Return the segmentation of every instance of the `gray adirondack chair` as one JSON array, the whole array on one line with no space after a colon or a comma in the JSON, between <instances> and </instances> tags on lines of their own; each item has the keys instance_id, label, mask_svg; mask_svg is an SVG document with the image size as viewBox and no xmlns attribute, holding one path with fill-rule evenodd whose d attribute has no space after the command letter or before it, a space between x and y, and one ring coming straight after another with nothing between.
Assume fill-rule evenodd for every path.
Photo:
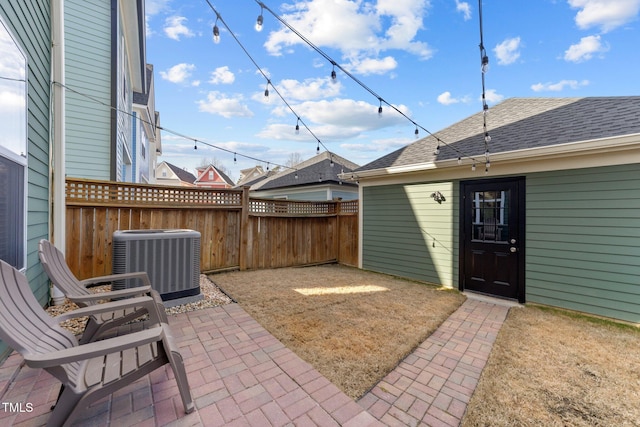
<instances>
[{"instance_id":1,"label":"gray adirondack chair","mask_svg":"<svg viewBox=\"0 0 640 427\"><path fill-rule=\"evenodd\" d=\"M42 264L48 276L55 286L63 292L67 298L81 307L87 307L97 304L101 301L145 295L152 297L157 304L156 308L163 322L167 323L165 309L160 296L152 287L147 272L136 272L95 277L80 281L69 268L63 253L48 240L44 239L39 242L39 256ZM80 341L84 343L100 338L114 328L131 321L139 318L147 313L147 309L143 307L129 307L125 309L112 312L104 312L98 315L91 316L87 322L85 329ZM88 288L94 285L111 283L116 280L134 278L140 280L141 286L134 288L96 293L91 292Z\"/></svg>"},{"instance_id":2,"label":"gray adirondack chair","mask_svg":"<svg viewBox=\"0 0 640 427\"><path fill-rule=\"evenodd\" d=\"M44 368L60 381L63 387L46 426L70 425L87 406L168 363L173 370L186 414L192 412L194 408L182 357L178 351L170 332L169 325L160 321L154 308L155 301L148 297L139 297L86 307L53 318L40 306L32 292L25 276L4 261L0 261L0 339L22 355L27 365L33 368ZM75 336L58 325L59 321L78 316L123 309L132 305L146 305L154 326L144 330L85 344L79 344Z\"/></svg>"}]
</instances>

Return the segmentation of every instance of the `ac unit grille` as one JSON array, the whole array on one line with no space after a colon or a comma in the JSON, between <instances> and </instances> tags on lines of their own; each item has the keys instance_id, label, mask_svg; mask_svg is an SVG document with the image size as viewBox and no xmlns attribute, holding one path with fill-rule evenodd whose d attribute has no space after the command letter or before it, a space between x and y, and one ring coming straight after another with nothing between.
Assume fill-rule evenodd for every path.
<instances>
[{"instance_id":1,"label":"ac unit grille","mask_svg":"<svg viewBox=\"0 0 640 427\"><path fill-rule=\"evenodd\" d=\"M200 294L200 233L192 230L130 230L115 232L113 238L113 273L120 273L143 271L147 271L153 288L157 290L161 296L163 301L192 296ZM113 285L114 289L124 289L139 286L139 281L132 279L118 281Z\"/></svg>"}]
</instances>

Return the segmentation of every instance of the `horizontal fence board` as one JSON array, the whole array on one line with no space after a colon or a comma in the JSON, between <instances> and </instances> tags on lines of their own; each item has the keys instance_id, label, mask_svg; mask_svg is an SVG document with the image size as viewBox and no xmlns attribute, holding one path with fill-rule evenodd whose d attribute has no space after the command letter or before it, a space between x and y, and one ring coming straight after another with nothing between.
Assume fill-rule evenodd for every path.
<instances>
[{"instance_id":1,"label":"horizontal fence board","mask_svg":"<svg viewBox=\"0 0 640 427\"><path fill-rule=\"evenodd\" d=\"M112 273L113 233L118 230L185 229L200 231L201 236L201 250L200 269L204 272L233 268L254 269L285 267L334 261L355 266L358 261L358 201L340 201L307 202L264 199L251 199L243 194L243 190L220 190L119 183L68 178L67 183L67 220L66 259L73 272L81 279ZM243 238L247 239L243 254Z\"/></svg>"}]
</instances>

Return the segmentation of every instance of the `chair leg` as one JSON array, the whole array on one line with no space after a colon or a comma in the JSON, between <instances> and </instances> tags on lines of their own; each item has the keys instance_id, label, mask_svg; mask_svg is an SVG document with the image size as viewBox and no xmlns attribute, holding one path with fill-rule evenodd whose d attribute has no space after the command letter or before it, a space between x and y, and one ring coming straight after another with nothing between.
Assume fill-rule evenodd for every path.
<instances>
[{"instance_id":1,"label":"chair leg","mask_svg":"<svg viewBox=\"0 0 640 427\"><path fill-rule=\"evenodd\" d=\"M70 387L66 387L60 395L56 404L47 422L47 427L54 427L70 425L72 422L79 408L79 403L84 395L75 393Z\"/></svg>"},{"instance_id":2,"label":"chair leg","mask_svg":"<svg viewBox=\"0 0 640 427\"><path fill-rule=\"evenodd\" d=\"M190 390L182 356L179 352L168 349L167 354L180 393L184 408L186 414L191 413L195 409Z\"/></svg>"}]
</instances>

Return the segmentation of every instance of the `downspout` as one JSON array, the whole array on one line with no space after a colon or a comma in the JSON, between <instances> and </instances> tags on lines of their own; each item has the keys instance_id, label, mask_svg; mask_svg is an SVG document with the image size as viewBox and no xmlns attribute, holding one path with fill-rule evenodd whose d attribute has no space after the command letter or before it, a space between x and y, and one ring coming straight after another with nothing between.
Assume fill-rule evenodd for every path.
<instances>
[{"instance_id":1,"label":"downspout","mask_svg":"<svg viewBox=\"0 0 640 427\"><path fill-rule=\"evenodd\" d=\"M52 73L53 105L52 139L50 143L50 161L51 191L52 241L58 249L64 253L66 246L66 234L65 219L66 213L65 190L65 177L66 173L65 152L65 76L64 21L64 0L51 0L52 42ZM52 285L51 296L54 305L62 305L65 299L64 294L56 287Z\"/></svg>"}]
</instances>

